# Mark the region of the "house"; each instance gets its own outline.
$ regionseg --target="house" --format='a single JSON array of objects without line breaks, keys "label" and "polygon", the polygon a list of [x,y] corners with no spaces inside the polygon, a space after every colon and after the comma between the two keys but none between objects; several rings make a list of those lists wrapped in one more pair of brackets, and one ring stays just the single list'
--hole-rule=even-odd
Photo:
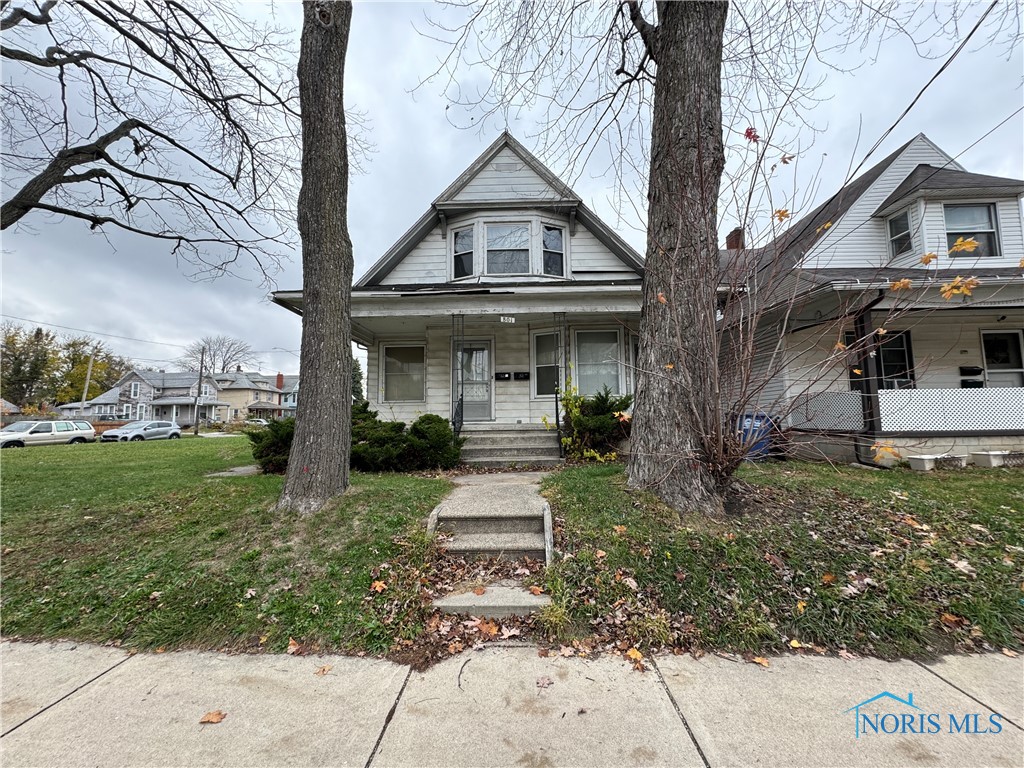
[{"label": "house", "polygon": [[15,404],[4,399],[0,398],[0,415],[16,415],[21,413],[21,409]]},{"label": "house", "polygon": [[[593,394],[607,386],[614,394],[633,391],[631,362],[636,347],[643,259],[583,203],[578,196],[506,131],[428,206],[427,210],[354,285],[351,305],[353,339],[367,349],[367,399],[381,417],[409,422],[427,412],[450,418],[456,430],[521,429],[539,432],[559,414],[558,392],[570,378],[583,394]],[[272,300],[301,315],[302,291],[277,291]]]},{"label": "house", "polygon": [[211,375],[205,374],[200,382],[198,372],[175,372],[133,370],[123,376],[113,388],[86,402],[84,408],[78,403],[70,403],[57,407],[64,415],[96,416],[107,415],[117,416],[127,420],[140,419],[166,419],[182,424],[194,423],[198,415],[199,419],[220,420],[228,403],[219,399],[217,383]]},{"label": "house", "polygon": [[300,376],[296,375],[286,375],[278,374],[279,378],[279,387],[282,391],[281,400],[282,415],[285,417],[294,417],[296,409],[299,387]]},{"label": "house", "polygon": [[750,388],[749,407],[775,415],[796,442],[839,458],[872,461],[881,452],[889,457],[996,450],[1024,451],[1024,240],[1021,211],[1022,181],[971,173],[922,134],[905,144],[783,232],[765,249],[745,249],[741,230],[732,233],[724,259],[723,293],[738,299],[735,312],[725,299],[725,313],[742,329],[742,315],[759,315],[754,336],[754,378],[761,376],[762,385]]},{"label": "house", "polygon": [[[219,398],[227,403],[226,411],[226,419],[233,420],[252,418],[280,418],[290,410],[281,402],[285,392],[286,377],[280,373],[272,378],[257,372],[246,372],[239,367],[233,372],[214,374],[219,390]],[[294,404],[290,411],[294,413]]]}]

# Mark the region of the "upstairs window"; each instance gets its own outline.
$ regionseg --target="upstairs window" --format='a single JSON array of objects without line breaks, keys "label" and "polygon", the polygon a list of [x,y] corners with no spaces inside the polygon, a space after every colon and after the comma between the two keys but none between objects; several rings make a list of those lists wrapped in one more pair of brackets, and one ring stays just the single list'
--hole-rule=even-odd
[{"label": "upstairs window", "polygon": [[456,279],[471,276],[474,271],[473,257],[474,245],[474,228],[470,227],[465,229],[455,230],[453,237],[453,274]]},{"label": "upstairs window", "polygon": [[905,211],[904,212],[888,220],[890,252],[890,257],[895,258],[901,255],[908,253],[912,250],[912,236],[910,230],[909,212]]},{"label": "upstairs window", "polygon": [[135,399],[139,399],[140,389],[140,383],[136,381],[131,383],[130,388],[130,398]]},{"label": "upstairs window", "polygon": [[530,274],[530,229],[528,224],[502,224],[500,225],[486,225],[486,268],[488,274]]},{"label": "upstairs window", "polygon": [[553,276],[564,276],[564,247],[563,242],[564,232],[563,228],[544,225],[542,233],[543,243],[543,274]]},{"label": "upstairs window", "polygon": [[951,257],[962,257],[985,258],[998,256],[994,209],[993,205],[946,205],[944,209],[947,238],[947,248],[952,249],[958,239],[973,240],[979,244],[974,250],[969,251],[965,250],[951,253]]}]

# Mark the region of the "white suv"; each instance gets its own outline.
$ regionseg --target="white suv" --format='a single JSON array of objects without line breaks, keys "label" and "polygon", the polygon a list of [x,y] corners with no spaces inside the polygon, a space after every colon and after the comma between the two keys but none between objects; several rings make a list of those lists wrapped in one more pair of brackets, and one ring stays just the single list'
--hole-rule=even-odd
[{"label": "white suv", "polygon": [[0,448],[24,447],[30,445],[55,444],[78,444],[96,441],[96,434],[92,425],[86,421],[20,421],[11,424],[0,430]]}]

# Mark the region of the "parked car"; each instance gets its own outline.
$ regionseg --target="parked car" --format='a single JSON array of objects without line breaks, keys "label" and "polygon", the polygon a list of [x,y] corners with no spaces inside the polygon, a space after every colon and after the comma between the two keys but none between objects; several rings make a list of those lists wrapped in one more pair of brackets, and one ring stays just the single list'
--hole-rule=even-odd
[{"label": "parked car", "polygon": [[103,432],[101,436],[101,442],[132,441],[137,441],[159,439],[177,439],[181,437],[181,427],[171,421],[134,421],[123,426]]},{"label": "parked car", "polygon": [[246,425],[251,426],[264,427],[269,425],[269,421],[265,419],[259,418],[252,419],[247,419],[245,422]]},{"label": "parked car", "polygon": [[97,421],[105,422],[116,421],[124,421],[124,418],[121,416],[110,414],[105,414],[97,417]]},{"label": "parked car", "polygon": [[96,434],[92,425],[86,421],[19,421],[11,424],[0,430],[0,448],[10,448],[49,444],[78,444],[96,441]]}]

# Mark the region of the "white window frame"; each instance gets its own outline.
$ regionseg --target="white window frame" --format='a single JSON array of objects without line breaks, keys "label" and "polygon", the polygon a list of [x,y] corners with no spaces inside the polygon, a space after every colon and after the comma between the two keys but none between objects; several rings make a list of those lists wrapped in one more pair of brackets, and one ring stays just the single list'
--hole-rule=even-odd
[{"label": "white window frame", "polygon": [[[477,222],[474,220],[463,225],[451,227],[451,234],[449,238],[449,273],[452,280],[464,280],[472,278],[479,274],[478,269],[478,261],[477,257],[478,249],[478,232]],[[455,258],[457,254],[455,250],[455,241],[456,233],[465,231],[469,230],[473,233],[471,255],[472,268],[468,275],[456,277],[455,272]],[[457,253],[465,253],[461,251]]]},{"label": "white window frame", "polygon": [[[908,208],[887,219],[886,224],[886,231],[888,239],[889,258],[894,259],[914,251],[911,215],[911,210]],[[892,223],[901,216],[906,216],[907,221],[905,229],[894,235],[892,232]],[[898,252],[896,250],[896,241],[905,236],[909,237],[909,241],[906,249]]]},{"label": "white window frame", "polygon": [[207,397],[211,396],[211,386],[207,383],[203,383],[201,389],[201,397]]},{"label": "white window frame", "polygon": [[[1001,329],[993,328],[984,328],[979,330],[980,355],[984,374],[983,373],[986,389],[989,385],[990,373],[1003,374],[1009,374],[1020,373],[1024,378],[1024,370],[1011,368],[1003,369],[990,369],[987,362],[984,343],[986,334],[996,334],[1017,335],[1022,354],[1024,356],[1024,330],[1012,328],[1005,328]],[[1024,363],[1024,357],[1022,357],[1022,363]],[[997,386],[995,388],[1002,388]]]},{"label": "white window frame", "polygon": [[[507,221],[485,220],[482,227],[482,274],[488,277],[499,277],[504,278],[508,277],[529,276],[536,274],[535,269],[535,249],[536,229],[534,225],[536,218],[526,218]],[[488,254],[488,227],[506,227],[527,226],[527,272],[490,272]],[[475,252],[474,254],[474,267],[475,265]]]},{"label": "white window frame", "polygon": [[[946,241],[947,255],[951,258],[971,258],[976,259],[980,258],[991,259],[1000,258],[1001,252],[998,217],[998,207],[993,201],[985,202],[967,202],[943,203],[943,224]],[[988,208],[990,213],[991,229],[983,230],[975,228],[967,230],[950,229],[946,220],[946,209],[957,207],[983,207]],[[964,251],[953,253],[948,253],[950,235],[962,236],[981,232],[991,232],[992,236],[993,251],[988,257],[980,257],[977,251]]]},{"label": "white window frame", "polygon": [[[381,342],[378,351],[378,403],[425,403],[427,394],[428,360],[428,348],[425,340],[421,341],[405,341]],[[424,365],[423,386],[423,397],[418,400],[386,400],[386,351],[391,348],[419,348],[423,350]]]},{"label": "white window frame", "polygon": [[127,417],[128,420],[131,420],[132,416],[132,406],[129,402],[122,405],[122,417]]},{"label": "white window frame", "polygon": [[530,334],[530,367],[531,389],[531,400],[549,400],[555,396],[554,394],[537,394],[537,373],[536,338],[540,336],[547,336],[554,335],[556,339],[556,346],[558,373],[557,385],[560,392],[564,389],[565,374],[564,353],[564,346],[560,330],[554,328],[533,330]]},{"label": "white window frame", "polygon": [[[564,224],[549,222],[541,219],[539,223],[538,232],[538,272],[540,276],[549,278],[564,279],[568,271],[567,245],[569,238],[568,228]],[[544,228],[559,229],[562,234],[562,248],[561,252],[562,260],[562,274],[558,275],[547,274],[544,270],[544,254],[546,250],[544,246]]]},{"label": "white window frame", "polygon": [[[617,343],[618,358],[617,362],[618,374],[618,382],[617,391],[612,392],[612,395],[621,396],[625,391],[624,372],[624,362],[622,338],[622,327],[605,327],[588,327],[573,329],[573,362],[574,366],[573,381],[575,388],[579,388],[578,372],[579,368],[579,354],[578,337],[580,333],[597,332],[615,332],[617,336]],[[592,396],[593,392],[584,396]]]},{"label": "white window frame", "polygon": [[[470,281],[485,278],[492,279],[538,277],[551,281],[570,280],[572,276],[571,251],[572,236],[567,222],[546,215],[534,213],[526,215],[502,214],[476,217],[448,224],[448,233],[446,242],[448,282]],[[520,273],[491,273],[487,271],[487,225],[506,226],[527,225],[529,229],[529,271]],[[551,227],[561,229],[563,233],[563,275],[546,275],[543,270],[543,227]],[[455,255],[455,232],[472,229],[474,234],[473,271],[467,276],[455,277],[454,263]]]},{"label": "white window frame", "polygon": [[132,381],[130,385],[130,399],[138,399],[140,395],[140,382],[136,381]]}]

